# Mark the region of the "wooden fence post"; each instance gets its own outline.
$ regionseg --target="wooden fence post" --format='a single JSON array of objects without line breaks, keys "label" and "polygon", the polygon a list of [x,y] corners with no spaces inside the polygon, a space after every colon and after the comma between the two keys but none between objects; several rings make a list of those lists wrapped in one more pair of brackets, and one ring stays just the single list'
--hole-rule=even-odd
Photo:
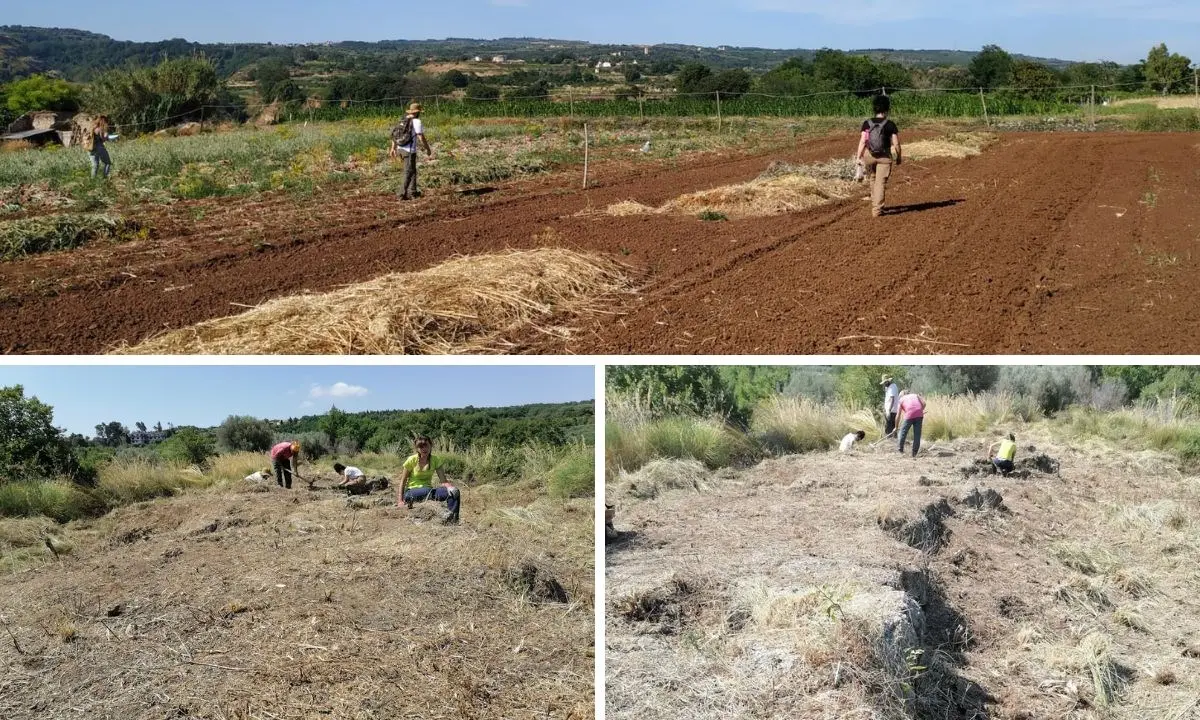
[{"label": "wooden fence post", "polygon": [[980,86],[979,92],[985,118],[985,121],[989,128],[991,127],[990,120],[986,104],[986,100],[984,94],[983,88]]},{"label": "wooden fence post", "polygon": [[586,191],[588,183],[588,172],[589,150],[589,134],[588,125],[585,121],[584,126],[584,140],[585,154],[584,163],[583,188]]},{"label": "wooden fence post", "polygon": [[720,134],[722,127],[721,104],[720,101],[720,92],[718,89],[716,92],[716,108],[717,112],[718,126],[717,130]]}]

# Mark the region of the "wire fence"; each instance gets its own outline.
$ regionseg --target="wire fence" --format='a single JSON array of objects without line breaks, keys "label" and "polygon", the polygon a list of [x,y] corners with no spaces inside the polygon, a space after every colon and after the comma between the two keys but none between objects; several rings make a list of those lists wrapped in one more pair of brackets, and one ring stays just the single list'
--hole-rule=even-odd
[{"label": "wire fence", "polygon": [[[312,102],[277,105],[276,122],[317,121],[402,116],[410,102],[420,102],[427,114],[477,118],[562,118],[731,116],[822,117],[851,117],[871,115],[872,96],[885,93],[892,98],[893,115],[899,118],[974,118],[987,120],[1007,116],[1048,116],[1081,115],[1095,120],[1099,108],[1111,98],[1136,96],[1145,87],[1143,82],[1049,87],[945,88],[875,88],[863,91],[838,90],[789,95],[758,92],[730,93],[719,91],[690,93],[620,89],[603,92],[566,90],[536,95],[509,95],[483,98],[458,95],[400,95],[382,98],[344,98],[318,104]],[[256,116],[271,106],[208,104],[158,118],[119,123],[120,131],[134,134],[166,127],[181,121],[213,121],[238,115]],[[1200,87],[1195,94],[1196,108],[1200,109]]]}]

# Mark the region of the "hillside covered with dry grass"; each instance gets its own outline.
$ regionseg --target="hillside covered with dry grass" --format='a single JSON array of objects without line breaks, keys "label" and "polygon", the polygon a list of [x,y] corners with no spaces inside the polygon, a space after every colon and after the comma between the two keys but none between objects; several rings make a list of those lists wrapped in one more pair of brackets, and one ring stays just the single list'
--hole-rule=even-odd
[{"label": "hillside covered with dry grass", "polygon": [[1018,431],[1020,472],[1001,478],[979,462],[998,435],[980,431],[955,439],[927,440],[918,459],[898,454],[892,442],[864,443],[849,456],[825,450],[764,460],[744,469],[712,469],[690,460],[654,460],[630,472],[609,473],[608,501],[618,503],[617,537],[608,542],[606,568],[606,716],[610,718],[993,718],[999,720],[1145,718],[1181,719],[1200,717],[1200,575],[1196,570],[1200,554],[1200,479],[1175,455],[1067,432],[1064,425],[1040,423]]},{"label": "hillside covered with dry grass", "polygon": [[0,593],[0,716],[7,718],[530,718],[592,718],[594,703],[593,500],[554,500],[523,485],[464,488],[462,524],[442,526],[433,507],[395,508],[392,493],[352,498],[330,491],[246,483],[128,505],[100,518],[55,525],[45,518],[0,520],[0,546],[9,557]]}]

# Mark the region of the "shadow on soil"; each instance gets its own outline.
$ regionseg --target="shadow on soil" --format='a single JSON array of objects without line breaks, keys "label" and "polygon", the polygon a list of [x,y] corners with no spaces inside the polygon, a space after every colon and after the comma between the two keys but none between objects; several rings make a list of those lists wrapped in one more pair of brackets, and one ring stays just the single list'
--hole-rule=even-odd
[{"label": "shadow on soil", "polygon": [[975,642],[965,617],[951,605],[937,576],[928,569],[913,568],[901,571],[901,588],[916,600],[925,613],[925,630],[922,639],[923,650],[922,663],[927,668],[913,682],[915,718],[944,720],[986,720],[991,717],[987,705],[997,700],[983,687],[960,674],[961,669],[966,663],[966,653]]},{"label": "shadow on soil", "polygon": [[883,210],[883,215],[896,215],[910,213],[921,212],[949,207],[965,202],[965,199],[951,199],[947,200],[895,206]]}]

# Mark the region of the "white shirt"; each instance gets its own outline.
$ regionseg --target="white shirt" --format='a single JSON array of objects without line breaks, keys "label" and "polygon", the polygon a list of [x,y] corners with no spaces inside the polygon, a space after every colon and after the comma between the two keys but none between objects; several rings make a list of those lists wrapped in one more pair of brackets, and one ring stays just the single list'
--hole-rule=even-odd
[{"label": "white shirt", "polygon": [[884,414],[898,412],[898,396],[899,392],[897,384],[893,382],[888,385],[885,392],[884,409]]},{"label": "white shirt", "polygon": [[344,468],[343,474],[346,479],[353,480],[362,478],[364,474],[361,470],[355,467],[348,466]]},{"label": "white shirt", "polygon": [[265,477],[261,471],[256,471],[256,472],[244,478],[245,481],[254,482],[263,482],[265,479]]},{"label": "white shirt", "polygon": [[417,140],[418,136],[423,134],[423,124],[420,118],[416,117],[412,117],[412,140],[409,144],[401,146],[399,149],[410,153],[417,153]]},{"label": "white shirt", "polygon": [[840,452],[845,453],[851,450],[853,446],[858,439],[856,433],[850,433],[843,437],[840,444]]}]

